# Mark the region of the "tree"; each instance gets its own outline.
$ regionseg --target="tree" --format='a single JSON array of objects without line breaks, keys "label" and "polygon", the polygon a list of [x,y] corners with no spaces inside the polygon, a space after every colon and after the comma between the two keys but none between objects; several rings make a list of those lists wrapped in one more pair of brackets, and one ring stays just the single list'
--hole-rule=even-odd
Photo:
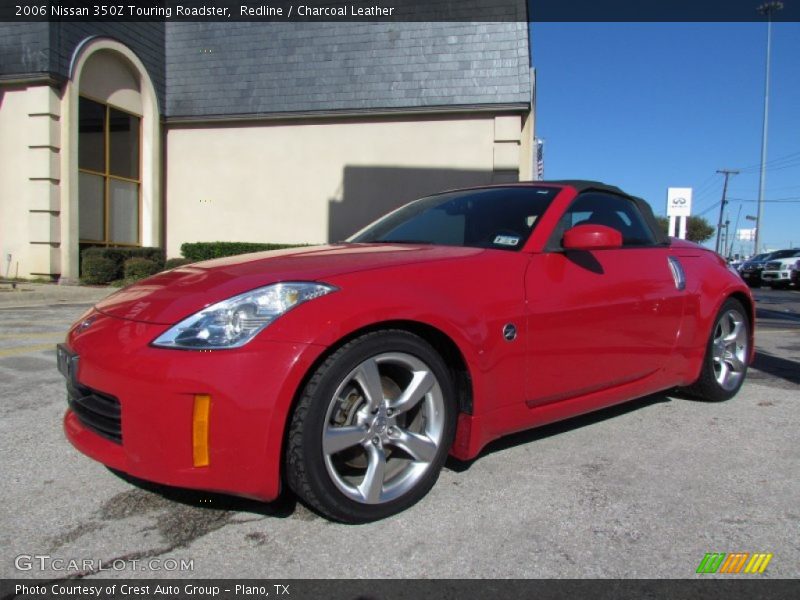
[{"label": "tree", "polygon": [[[706,219],[696,216],[689,216],[687,224],[687,239],[692,242],[701,243],[706,241],[714,236],[715,229]],[[656,219],[664,232],[668,233],[669,220],[667,217],[657,216]]]}]

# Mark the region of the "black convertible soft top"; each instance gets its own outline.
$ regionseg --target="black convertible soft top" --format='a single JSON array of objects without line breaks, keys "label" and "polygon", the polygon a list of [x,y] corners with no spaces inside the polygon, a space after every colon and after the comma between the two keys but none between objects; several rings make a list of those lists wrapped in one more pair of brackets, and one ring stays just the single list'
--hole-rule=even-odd
[{"label": "black convertible soft top", "polygon": [[608,185],[601,182],[588,180],[553,180],[551,181],[538,181],[534,183],[545,185],[549,184],[565,186],[569,186],[577,189],[579,193],[587,191],[598,191],[622,196],[631,200],[637,205],[654,235],[659,245],[670,245],[670,238],[661,228],[655,218],[652,208],[646,200],[626,193],[619,188],[615,186]]}]

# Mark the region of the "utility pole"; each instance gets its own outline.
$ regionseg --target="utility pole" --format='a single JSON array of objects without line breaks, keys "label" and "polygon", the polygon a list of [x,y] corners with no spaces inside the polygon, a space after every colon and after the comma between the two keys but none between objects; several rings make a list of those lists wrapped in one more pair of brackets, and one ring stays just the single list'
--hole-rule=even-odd
[{"label": "utility pole", "polygon": [[727,256],[731,256],[733,253],[733,248],[734,242],[738,232],[738,227],[742,209],[742,205],[739,203],[739,208],[736,219],[734,227],[733,237],[728,236],[728,249]]},{"label": "utility pole", "polygon": [[766,16],[768,21],[767,36],[766,69],[765,82],[764,105],[762,132],[761,159],[760,166],[759,189],[756,228],[754,239],[754,254],[758,254],[761,236],[763,213],[763,205],[766,175],[765,169],[767,151],[769,98],[770,80],[771,41],[772,19],[773,12],[783,9],[783,3],[779,1],[768,1],[758,7],[757,11]]},{"label": "utility pole", "polygon": [[[718,254],[720,252],[721,238],[721,232],[723,225],[724,212],[726,204],[726,198],[729,176],[739,174],[739,170],[723,169],[715,171],[720,174],[723,174],[725,178],[724,183],[721,203],[717,229],[717,233],[715,250]],[[723,250],[724,252],[724,245]]]},{"label": "utility pole", "polygon": [[730,225],[730,221],[727,217],[724,224],[725,234],[721,249],[726,259],[731,255],[726,251],[730,238],[730,231],[729,227]]}]

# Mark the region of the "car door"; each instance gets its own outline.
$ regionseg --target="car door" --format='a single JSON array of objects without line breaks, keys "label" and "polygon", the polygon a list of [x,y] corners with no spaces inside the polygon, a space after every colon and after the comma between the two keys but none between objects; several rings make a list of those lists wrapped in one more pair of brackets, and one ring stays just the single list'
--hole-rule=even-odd
[{"label": "car door", "polygon": [[[527,388],[528,406],[532,407],[581,396],[656,376],[672,353],[681,323],[684,301],[678,278],[680,264],[671,266],[668,246],[660,244],[636,203],[628,197],[588,190],[577,197],[564,214],[543,253],[533,255],[526,276],[525,284],[529,314],[529,343]],[[563,250],[561,241],[564,231],[576,225],[592,223],[611,227],[621,232],[623,247],[588,251]]]}]

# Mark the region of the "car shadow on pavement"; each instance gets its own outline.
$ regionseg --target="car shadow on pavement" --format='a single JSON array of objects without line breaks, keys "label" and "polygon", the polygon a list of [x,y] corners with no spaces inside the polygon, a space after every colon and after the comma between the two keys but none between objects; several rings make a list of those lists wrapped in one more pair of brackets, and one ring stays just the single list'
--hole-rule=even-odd
[{"label": "car shadow on pavement", "polygon": [[488,455],[518,446],[527,444],[588,426],[657,404],[669,402],[673,399],[665,392],[661,392],[586,414],[536,428],[509,435],[489,443],[476,458],[467,461],[463,461],[450,456],[445,463],[445,468],[459,473],[468,470],[473,463]]},{"label": "car shadow on pavement", "polygon": [[757,306],[756,313],[757,324],[766,320],[770,320],[795,324],[800,322],[800,316],[793,312],[787,312],[779,310],[769,309]]},{"label": "car shadow on pavement", "polygon": [[770,354],[763,351],[757,351],[753,362],[751,368],[784,380],[796,385],[800,385],[800,362],[791,360]]},{"label": "car shadow on pavement", "polygon": [[185,505],[219,511],[226,511],[243,512],[278,518],[284,518],[291,517],[298,508],[298,503],[293,494],[284,491],[279,498],[269,503],[225,494],[173,487],[140,479],[109,467],[110,471],[128,483],[136,487],[159,495],[171,501],[177,502]]}]

